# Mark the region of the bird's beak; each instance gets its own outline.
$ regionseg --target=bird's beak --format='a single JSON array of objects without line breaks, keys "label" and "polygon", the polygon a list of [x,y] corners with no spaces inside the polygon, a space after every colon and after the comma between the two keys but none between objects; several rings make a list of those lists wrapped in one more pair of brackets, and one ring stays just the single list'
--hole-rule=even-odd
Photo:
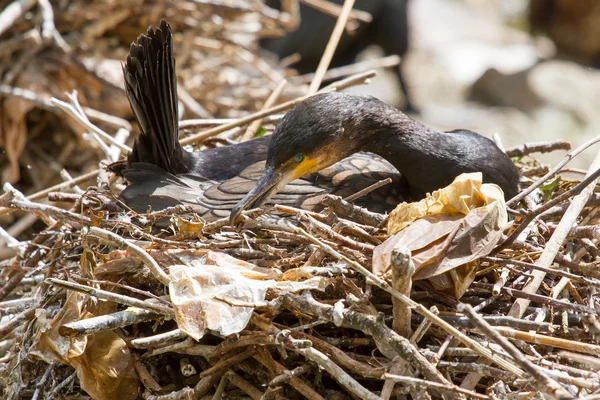
[{"label": "bird's beak", "polygon": [[253,189],[232,209],[230,216],[230,222],[233,226],[237,222],[242,212],[245,210],[262,205],[283,186],[288,183],[289,180],[284,179],[288,174],[274,171],[272,167],[267,167],[264,173]]}]

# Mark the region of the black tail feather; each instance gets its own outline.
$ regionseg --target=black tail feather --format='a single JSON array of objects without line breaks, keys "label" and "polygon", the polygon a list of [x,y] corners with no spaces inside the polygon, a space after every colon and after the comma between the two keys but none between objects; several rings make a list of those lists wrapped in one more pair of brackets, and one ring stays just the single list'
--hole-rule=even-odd
[{"label": "black tail feather", "polygon": [[132,151],[128,157],[128,164],[141,162],[153,164],[173,174],[188,172],[191,163],[189,153],[182,148],[178,141],[178,109],[177,82],[175,72],[175,59],[173,55],[172,36],[170,25],[162,19],[159,29],[153,30],[150,26],[146,35],[140,35],[135,43],[131,44],[130,51],[123,69],[126,92],[132,109],[142,132],[135,142]]}]

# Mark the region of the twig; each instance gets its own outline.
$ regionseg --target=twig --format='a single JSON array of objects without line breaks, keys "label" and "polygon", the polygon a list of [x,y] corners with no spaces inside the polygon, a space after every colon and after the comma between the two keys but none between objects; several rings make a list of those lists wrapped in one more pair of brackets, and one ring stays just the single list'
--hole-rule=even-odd
[{"label": "twig", "polygon": [[[334,17],[339,17],[342,10],[342,7],[330,1],[324,0],[300,0],[301,2],[322,12],[330,15]],[[350,13],[350,18],[366,23],[372,22],[372,15],[367,12],[359,10],[352,10]]]},{"label": "twig", "polygon": [[315,76],[310,85],[308,92],[309,95],[315,94],[321,85],[323,77],[333,57],[333,56],[348,20],[350,13],[354,5],[355,0],[345,0],[340,14],[337,20],[330,38],[315,73]]},{"label": "twig", "polygon": [[183,339],[187,336],[180,329],[176,329],[164,333],[146,337],[138,338],[134,339],[130,342],[133,347],[142,349],[152,347],[158,347],[162,345],[171,341]]},{"label": "twig", "polygon": [[344,200],[348,202],[352,202],[364,196],[365,196],[375,190],[379,189],[379,188],[391,183],[393,179],[389,178],[386,178],[375,183],[349,196],[344,199]]},{"label": "twig", "polygon": [[[78,177],[70,181],[63,182],[59,184],[50,187],[44,190],[35,193],[26,197],[27,200],[32,201],[36,201],[41,199],[45,197],[50,193],[56,191],[63,191],[68,189],[74,186],[88,181],[96,177],[102,170],[98,169],[85,174]],[[6,207],[0,207],[0,216],[8,214],[16,210],[15,209]]]},{"label": "twig", "polygon": [[83,233],[83,236],[88,240],[91,238],[86,236],[98,237],[103,243],[126,249],[140,257],[156,279],[165,285],[169,285],[170,281],[169,277],[152,257],[140,247],[125,239],[109,231],[96,227],[90,227],[88,231]]},{"label": "twig", "polygon": [[[415,266],[411,259],[411,251],[405,248],[396,248],[392,250],[391,257],[392,281],[392,287],[409,298],[412,286],[412,277],[415,271]],[[409,338],[412,332],[411,325],[411,308],[405,303],[395,297],[392,298],[393,312],[393,330],[404,337]]]},{"label": "twig", "polygon": [[520,201],[544,183],[551,177],[561,170],[564,166],[568,163],[576,156],[588,148],[597,143],[600,142],[600,136],[598,136],[585,143],[566,155],[564,159],[552,168],[548,173],[531,185],[526,189],[522,191],[512,199],[506,202],[507,207],[513,207]]},{"label": "twig", "polygon": [[52,97],[50,101],[52,104],[60,108],[86,128],[98,135],[109,143],[118,147],[123,151],[127,153],[131,152],[131,148],[119,142],[95,125],[91,123],[76,101],[76,92],[68,96],[72,100],[72,104],[67,103]]},{"label": "twig", "polygon": [[559,383],[552,379],[540,368],[528,360],[520,351],[482,319],[468,304],[460,303],[457,310],[466,314],[474,325],[488,337],[501,346],[506,352],[510,354],[517,363],[526,371],[533,376],[536,388],[545,393],[555,398],[566,399],[576,398],[565,390]]},{"label": "twig", "polygon": [[76,291],[108,301],[111,301],[120,304],[127,305],[131,307],[136,307],[141,309],[155,311],[170,318],[174,318],[174,310],[163,305],[145,301],[142,301],[131,297],[107,291],[76,283],[53,278],[47,278],[45,281],[46,283],[66,289]]},{"label": "twig", "polygon": [[16,0],[7,6],[0,14],[0,36],[4,34],[20,17],[36,4],[36,0]]},{"label": "twig", "polygon": [[[549,240],[546,244],[543,252],[536,264],[546,267],[550,267],[572,227],[594,190],[599,175],[595,179],[586,186],[578,195],[573,198],[569,207]],[[546,273],[542,271],[537,270],[533,272],[534,277],[522,290],[529,293],[536,293]],[[526,309],[530,302],[528,299],[517,299],[509,312],[509,315],[520,318],[524,314]],[[589,176],[596,175],[600,170],[600,152],[596,157],[589,169]]]},{"label": "twig", "polygon": [[223,376],[227,379],[233,384],[239,388],[251,398],[254,400],[259,400],[263,397],[263,393],[250,384],[250,383],[232,370],[227,370]]},{"label": "twig", "polygon": [[371,212],[363,208],[350,203],[338,196],[328,195],[323,200],[323,204],[333,209],[333,210],[349,217],[357,220],[367,225],[374,226],[379,226],[385,219],[384,215]]},{"label": "twig", "polygon": [[493,361],[508,371],[513,373],[520,377],[523,377],[523,372],[511,362],[500,357],[467,336],[455,328],[451,326],[423,306],[415,302],[389,286],[389,284],[369,271],[358,263],[339,253],[330,247],[306,232],[299,228],[294,227],[299,234],[303,235],[319,246],[321,249],[335,258],[346,263],[358,272],[364,275],[373,283],[383,290],[389,293],[393,296],[401,300],[411,307],[420,314],[431,320],[437,325],[460,340],[464,345],[475,350],[481,355]]},{"label": "twig", "polygon": [[[579,213],[581,211],[591,196],[591,192],[595,186],[600,175],[600,168],[597,168],[588,174],[585,179],[572,188],[558,196],[531,211],[527,212],[518,227],[511,234],[508,238],[494,249],[493,254],[495,254],[511,245],[521,232],[528,227],[531,222],[539,215],[545,211],[562,202],[570,199],[574,196],[586,191],[587,194],[581,198],[586,200],[579,207]],[[599,166],[600,162],[594,164],[591,166]],[[570,229],[566,233],[568,236]]]},{"label": "twig", "polygon": [[416,378],[386,373],[383,378],[416,388],[429,389],[429,388],[437,390],[444,393],[454,393],[463,394],[472,398],[488,400],[490,397],[470,390],[464,389],[452,384],[446,385]]},{"label": "twig", "polygon": [[74,380],[77,376],[77,372],[74,372],[70,375],[54,388],[48,395],[47,400],[51,400],[63,389],[73,382]]},{"label": "twig", "polygon": [[296,351],[317,364],[324,369],[341,385],[360,399],[371,400],[382,400],[379,396],[378,397],[355,380],[341,368],[333,362],[324,354],[313,348],[309,348],[307,349],[297,349]]},{"label": "twig", "polygon": [[[323,78],[323,82],[325,82],[337,79],[354,74],[373,69],[388,68],[398,67],[402,59],[397,55],[392,55],[383,58],[366,60],[343,66],[330,69],[326,72]],[[291,83],[297,85],[310,83],[314,79],[315,73],[310,73],[302,75],[296,76],[289,79]]]},{"label": "twig", "polygon": [[[272,107],[276,102],[280,96],[287,83],[285,79],[279,82],[279,83],[265,102],[260,110],[264,110]],[[262,123],[262,119],[257,119],[251,123],[247,129],[242,136],[240,141],[245,141],[253,138],[256,132]]]},{"label": "twig", "polygon": [[543,142],[526,143],[522,145],[508,149],[504,152],[510,157],[522,157],[529,154],[537,152],[542,153],[546,153],[551,152],[557,150],[570,150],[572,145],[568,142],[563,140],[551,140],[553,141]]},{"label": "twig", "polygon": [[[311,95],[307,95],[258,112],[254,113],[230,123],[224,124],[190,136],[180,141],[183,146],[201,141],[236,127],[247,124],[253,121],[288,109],[300,103]],[[338,90],[361,83],[376,75],[376,71],[367,71],[366,73],[358,74],[333,84],[320,91],[323,92]]]},{"label": "twig", "polygon": [[132,308],[104,315],[85,319],[65,324],[59,328],[60,335],[67,337],[79,337],[88,335],[105,330],[110,330],[152,320],[160,319],[161,315],[155,312],[147,310]]}]

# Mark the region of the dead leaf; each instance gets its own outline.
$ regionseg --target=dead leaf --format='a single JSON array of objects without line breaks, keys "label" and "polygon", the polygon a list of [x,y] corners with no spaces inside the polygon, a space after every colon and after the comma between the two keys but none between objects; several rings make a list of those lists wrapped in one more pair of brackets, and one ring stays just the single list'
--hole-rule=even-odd
[{"label": "dead leaf", "polygon": [[482,184],[481,173],[461,174],[451,185],[433,193],[420,202],[400,205],[391,213],[388,223],[388,233],[394,235],[375,248],[373,258],[373,272],[389,279],[390,275],[391,251],[396,248],[405,248],[411,251],[415,270],[414,279],[429,279],[437,289],[453,292],[459,299],[475,277],[476,268],[472,261],[488,254],[501,238],[503,227],[508,221],[503,192],[498,186],[491,184]]},{"label": "dead leaf", "polygon": [[133,366],[133,360],[126,344],[114,331],[102,331],[84,337],[70,338],[63,337],[59,333],[59,328],[67,323],[108,313],[116,309],[115,303],[99,302],[92,305],[87,296],[71,291],[64,306],[52,320],[48,329],[39,331],[31,349],[30,354],[49,363],[59,362],[72,366],[76,371],[82,388],[93,398],[97,400],[135,400],[138,396],[139,381]]}]

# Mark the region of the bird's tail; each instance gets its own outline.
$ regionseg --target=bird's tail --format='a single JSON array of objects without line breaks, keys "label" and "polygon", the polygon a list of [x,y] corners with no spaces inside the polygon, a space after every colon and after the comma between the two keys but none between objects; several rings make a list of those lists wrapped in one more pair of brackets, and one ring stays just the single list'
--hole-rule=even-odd
[{"label": "bird's tail", "polygon": [[150,26],[146,35],[140,35],[135,43],[131,43],[130,52],[123,70],[126,92],[130,105],[139,124],[141,133],[135,142],[132,151],[128,157],[128,165],[139,162],[153,164],[173,174],[186,172],[190,167],[190,155],[180,145],[178,139],[178,108],[177,85],[175,70],[175,59],[173,55],[171,27],[166,21],[162,20],[159,28],[153,30]]}]

